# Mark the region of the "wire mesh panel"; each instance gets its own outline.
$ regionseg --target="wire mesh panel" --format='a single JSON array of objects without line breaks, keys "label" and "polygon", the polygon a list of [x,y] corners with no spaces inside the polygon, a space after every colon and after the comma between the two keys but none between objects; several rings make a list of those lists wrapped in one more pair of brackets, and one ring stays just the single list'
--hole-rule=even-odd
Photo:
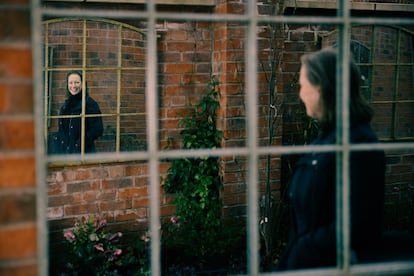
[{"label": "wire mesh panel", "polygon": [[[277,196],[279,181],[269,182],[280,175],[270,171],[268,164],[278,164],[284,160],[282,156],[316,152],[335,152],[336,198],[336,267],[278,273],[285,275],[324,275],[401,274],[414,272],[414,263],[408,262],[354,264],[351,247],[350,208],[350,153],[378,149],[393,153],[413,149],[412,128],[404,119],[412,117],[412,59],[412,39],[411,33],[401,29],[383,34],[386,25],[413,26],[413,18],[354,16],[351,12],[359,5],[349,1],[321,1],[331,11],[322,16],[314,15],[322,7],[314,1],[280,1],[272,6],[276,11],[263,16],[264,2],[252,1],[237,3],[210,3],[208,9],[165,12],[165,3],[150,1],[144,2],[125,1],[112,11],[99,4],[90,8],[52,5],[55,1],[32,1],[34,70],[36,79],[45,81],[35,83],[37,169],[38,209],[39,275],[48,275],[48,234],[46,212],[48,205],[46,168],[50,164],[100,164],[142,161],[148,171],[148,227],[151,234],[150,261],[151,275],[162,275],[161,228],[162,208],[160,185],[163,181],[163,165],[166,160],[219,157],[229,173],[222,178],[236,183],[230,190],[241,189],[245,194],[227,200],[237,200],[244,209],[246,230],[246,275],[266,274],[261,268],[263,245],[261,241],[269,215],[262,213],[262,209],[271,202],[270,197],[260,201],[260,194]],[[307,122],[308,129],[299,145],[295,144],[275,126],[281,120],[288,122],[291,117],[300,115],[288,111],[298,107],[280,102],[280,89],[284,89],[284,97],[296,97],[299,60],[301,54],[321,47],[321,45],[335,45],[339,54],[336,69],[336,143],[324,146],[311,144],[309,138],[313,133],[311,122]],[[64,96],[50,93],[50,87],[62,87],[63,71],[73,67],[81,70],[89,76],[88,85],[101,99],[106,136],[98,141],[99,152],[92,155],[48,156],[44,144],[48,128],[57,126],[56,104],[50,100],[52,96],[62,100]],[[173,115],[180,114],[188,115],[190,105],[198,100],[203,82],[208,82],[217,76],[222,95],[220,104],[226,106],[217,125],[223,128],[224,138],[219,147],[205,148],[177,147],[182,141],[178,139],[184,128]],[[378,121],[373,122],[384,142],[376,144],[351,144],[350,139],[350,86],[349,61],[354,58],[363,74],[362,92],[379,112]],[[138,20],[145,31],[138,32],[119,22],[130,22]],[[393,87],[393,92],[384,97],[377,93],[380,87]],[[387,42],[388,53],[374,51],[375,45]],[[296,13],[299,8],[314,9],[312,15]],[[57,23],[65,25],[63,34],[52,28]],[[377,76],[376,72],[388,71],[392,67],[393,74]],[[287,43],[298,39],[298,35],[305,43]],[[176,32],[168,33],[168,22]],[[313,31],[305,34],[297,32],[304,29]],[[278,40],[273,35],[278,31],[282,39]],[[285,123],[283,131],[289,132],[289,125]],[[69,64],[62,61],[70,54]],[[385,144],[388,139],[401,138]],[[159,54],[158,49],[166,50],[164,54]],[[281,59],[291,56],[290,62]],[[103,47],[101,37],[107,39]],[[384,124],[388,125],[388,129],[380,129]],[[233,179],[240,177],[242,184]],[[54,17],[67,19],[51,20]],[[325,28],[320,36],[320,28]]]}]

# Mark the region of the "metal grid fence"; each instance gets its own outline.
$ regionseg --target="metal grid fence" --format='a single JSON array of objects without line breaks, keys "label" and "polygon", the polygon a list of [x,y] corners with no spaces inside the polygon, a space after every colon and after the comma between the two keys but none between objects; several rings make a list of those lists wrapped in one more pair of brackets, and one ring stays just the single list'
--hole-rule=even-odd
[{"label": "metal grid fence", "polygon": [[[107,153],[83,156],[86,161],[146,160],[149,164],[150,200],[150,229],[152,237],[151,258],[151,275],[161,275],[160,253],[159,194],[159,168],[160,160],[166,158],[193,157],[217,155],[218,156],[244,155],[248,157],[248,206],[247,210],[248,220],[248,275],[259,275],[259,236],[257,223],[258,219],[258,170],[257,163],[259,155],[268,154],[300,153],[315,151],[335,151],[337,155],[337,198],[337,268],[280,273],[280,275],[330,275],[405,274],[414,273],[414,262],[387,263],[350,266],[349,200],[349,156],[351,151],[374,149],[414,149],[414,143],[381,143],[376,145],[366,144],[351,145],[348,138],[349,132],[348,96],[349,92],[349,63],[350,29],[352,24],[387,24],[410,25],[414,24],[414,19],[400,18],[350,17],[350,1],[342,0],[337,2],[337,16],[312,17],[290,16],[286,17],[281,15],[262,17],[258,15],[256,1],[246,1],[246,13],[242,15],[224,14],[161,13],[156,10],[156,2],[147,0],[145,11],[138,12],[127,10],[110,11],[106,10],[80,10],[44,8],[40,0],[32,0],[31,12],[32,16],[32,38],[34,63],[33,71],[35,80],[43,80],[42,63],[42,20],[46,15],[122,19],[135,19],[140,18],[147,21],[146,84],[147,135],[148,147],[145,152],[125,153]],[[190,18],[197,21],[245,23],[248,27],[246,41],[247,48],[245,60],[246,64],[246,90],[245,99],[247,115],[247,127],[248,131],[246,147],[184,151],[180,150],[163,151],[158,148],[157,136],[158,132],[158,113],[156,33],[156,20],[179,20],[183,18]],[[257,68],[256,57],[258,52],[256,27],[263,22],[284,23],[319,23],[336,24],[338,28],[338,39],[339,61],[337,65],[338,121],[337,144],[328,146],[289,146],[259,147],[257,135]],[[35,96],[36,152],[38,252],[39,275],[48,275],[48,236],[46,212],[47,206],[47,193],[46,180],[48,163],[59,160],[57,157],[49,157],[45,154],[44,139],[43,99],[44,89],[42,81],[34,81]],[[78,156],[68,156],[65,160],[78,160]]]}]

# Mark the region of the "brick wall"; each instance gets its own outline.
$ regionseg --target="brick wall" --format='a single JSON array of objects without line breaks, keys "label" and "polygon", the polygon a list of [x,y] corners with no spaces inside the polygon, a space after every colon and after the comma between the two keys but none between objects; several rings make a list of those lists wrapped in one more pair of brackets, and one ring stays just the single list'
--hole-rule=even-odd
[{"label": "brick wall", "polygon": [[[200,22],[191,23],[166,21],[159,25],[158,49],[160,94],[160,147],[180,148],[181,144],[180,128],[178,124],[179,119],[188,114],[197,103],[201,96],[208,91],[212,74],[219,82],[220,98],[219,125],[224,134],[223,147],[244,146],[246,137],[245,112],[244,60],[245,56],[245,28],[237,24],[215,24]],[[49,189],[49,207],[48,214],[50,226],[50,245],[51,257],[57,256],[62,239],[62,230],[73,225],[75,219],[83,216],[94,215],[98,213],[108,217],[111,227],[124,232],[126,239],[140,236],[148,227],[147,163],[128,163],[50,168],[48,181]],[[236,156],[229,158],[223,158],[223,179],[224,183],[223,202],[223,216],[229,220],[245,224],[246,196],[246,182],[247,160],[245,156]],[[269,144],[268,116],[271,111],[270,104],[279,104],[279,98],[270,103],[269,86],[269,79],[272,69],[269,64],[274,50],[280,56],[276,47],[280,47],[276,39],[270,40],[271,34],[267,26],[263,26],[259,44],[264,48],[259,54],[260,64],[259,106],[260,118],[260,144],[265,145]],[[269,161],[264,156],[260,160],[260,190],[262,194],[266,189],[268,161],[272,169],[270,173],[270,189],[277,200],[280,180],[280,156],[274,156]],[[161,191],[161,214],[165,220],[174,213],[171,195],[166,195]],[[239,3],[217,5],[217,12],[243,12],[243,6]],[[282,129],[281,122],[281,112],[270,116],[278,115],[271,145],[279,144],[281,140],[277,138]],[[164,175],[169,164],[163,164],[160,172]]]},{"label": "brick wall", "polygon": [[2,26],[0,32],[0,275],[37,275],[37,260],[36,201],[34,143],[33,108],[32,85],[32,72],[30,30],[30,16],[29,1],[2,1],[2,5],[8,2],[15,4],[0,8],[0,22]]}]

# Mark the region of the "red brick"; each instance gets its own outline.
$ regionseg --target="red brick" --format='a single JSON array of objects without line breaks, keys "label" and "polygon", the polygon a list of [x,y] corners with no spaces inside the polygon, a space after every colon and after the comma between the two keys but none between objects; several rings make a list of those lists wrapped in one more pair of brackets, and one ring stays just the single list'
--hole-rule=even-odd
[{"label": "red brick", "polygon": [[147,213],[147,208],[138,208],[133,210],[117,211],[115,215],[115,220],[118,221],[136,220],[137,219],[146,218],[148,214]]},{"label": "red brick", "polygon": [[187,40],[187,36],[188,32],[184,30],[171,30],[173,31],[169,31],[166,36],[166,39],[177,40],[175,41],[183,40]]},{"label": "red brick", "polygon": [[93,191],[87,191],[83,193],[82,194],[82,198],[83,202],[95,202],[97,200],[100,193],[100,192],[95,190]]},{"label": "red brick", "polygon": [[0,149],[14,150],[21,149],[34,149],[34,128],[33,121],[15,120],[13,121],[6,121],[0,124]]},{"label": "red brick", "polygon": [[184,73],[193,72],[194,70],[194,66],[193,64],[185,63],[183,64],[166,64],[165,67],[165,72],[168,73]]},{"label": "red brick", "polygon": [[6,79],[11,77],[14,78],[30,78],[32,75],[32,63],[31,48],[24,49],[16,48],[9,48],[2,46],[4,47],[0,47],[0,60],[2,61],[0,64],[0,77]]},{"label": "red brick", "polygon": [[27,193],[11,194],[6,194],[0,195],[0,224],[6,224],[13,223],[26,222],[32,220],[33,222],[36,218],[36,209],[32,207],[36,206],[36,199],[35,194],[25,192]]},{"label": "red brick", "polygon": [[97,199],[100,201],[110,200],[114,200],[115,199],[117,195],[117,191],[115,190],[103,190],[98,194]]},{"label": "red brick", "polygon": [[135,197],[144,196],[148,195],[148,191],[147,187],[134,187],[130,188],[120,189],[118,192],[118,196],[120,199],[125,198],[130,198]]},{"label": "red brick", "polygon": [[145,176],[139,176],[134,178],[134,184],[135,182],[134,186],[139,187],[143,187],[149,185],[149,180],[148,176],[144,175]]},{"label": "red brick", "polygon": [[32,260],[32,262],[16,263],[12,265],[8,265],[7,267],[0,267],[0,275],[7,276],[37,276],[38,274],[37,264],[35,260]]},{"label": "red brick", "polygon": [[0,83],[0,113],[18,113],[16,112],[24,113],[28,113],[28,114],[33,112],[33,98],[32,87],[30,84],[18,83]]},{"label": "red brick", "polygon": [[36,225],[34,224],[32,225],[23,226],[1,227],[0,230],[0,259],[7,260],[18,258],[36,257],[37,251],[37,246]]},{"label": "red brick", "polygon": [[149,200],[150,199],[141,197],[139,198],[133,198],[132,201],[132,208],[143,207],[148,207],[149,205]]},{"label": "red brick", "polygon": [[[30,14],[29,9],[14,10],[12,9],[3,8],[0,11],[0,24],[3,28],[0,28],[0,38],[11,40],[22,41],[29,41],[30,37]],[[20,0],[16,1],[9,1],[13,4],[23,4],[27,4],[27,1]],[[4,1],[2,1],[2,4],[5,4]]]},{"label": "red brick", "polygon": [[160,206],[160,215],[163,216],[169,216],[174,215],[175,209],[176,209],[174,205],[169,205],[167,206],[163,205],[165,206]]},{"label": "red brick", "polygon": [[75,180],[79,181],[80,180],[86,180],[91,178],[91,170],[87,168],[86,169],[80,168],[75,172]]},{"label": "red brick", "polygon": [[129,209],[133,207],[132,203],[133,202],[129,199],[125,200],[121,200],[103,201],[98,203],[99,205],[99,210],[104,212],[107,211],[122,210]]},{"label": "red brick", "polygon": [[133,164],[135,165],[126,166],[125,169],[125,175],[128,176],[145,175],[149,174],[148,173],[148,168],[146,164],[136,164],[138,165]]},{"label": "red brick", "polygon": [[91,190],[95,190],[100,188],[100,182],[98,181],[85,181],[81,182],[67,183],[67,193],[72,194],[70,193],[82,192]]},{"label": "red brick", "polygon": [[76,216],[84,214],[96,214],[98,211],[97,205],[94,203],[90,203],[92,204],[75,205],[65,206],[64,208],[64,212],[65,216]]},{"label": "red brick", "polygon": [[125,168],[122,166],[110,166],[108,169],[109,177],[113,178],[123,176],[125,176]]},{"label": "red brick", "polygon": [[36,186],[35,185],[35,163],[33,157],[0,157],[0,188],[32,187]]}]

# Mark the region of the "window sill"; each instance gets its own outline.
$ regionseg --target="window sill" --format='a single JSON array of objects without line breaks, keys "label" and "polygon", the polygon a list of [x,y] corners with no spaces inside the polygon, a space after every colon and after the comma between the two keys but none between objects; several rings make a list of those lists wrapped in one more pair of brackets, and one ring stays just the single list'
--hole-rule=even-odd
[{"label": "window sill", "polygon": [[[217,3],[216,2],[215,0],[155,0],[156,5],[174,5],[199,6],[213,6]],[[50,2],[77,2],[85,4],[86,3],[106,3],[127,4],[145,4],[147,0],[47,0]]]}]

